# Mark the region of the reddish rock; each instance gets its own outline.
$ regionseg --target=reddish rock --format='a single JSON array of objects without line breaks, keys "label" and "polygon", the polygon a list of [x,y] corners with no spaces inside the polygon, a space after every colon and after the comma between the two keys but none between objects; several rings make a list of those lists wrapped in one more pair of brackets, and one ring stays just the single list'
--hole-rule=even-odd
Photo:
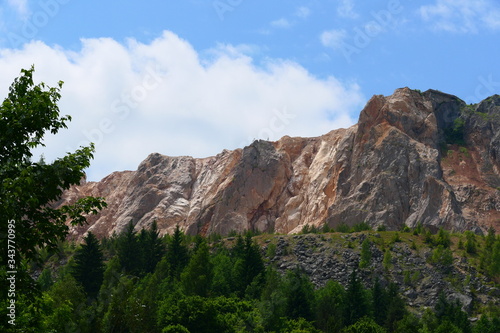
[{"label": "reddish rock", "polygon": [[[170,233],[178,224],[190,234],[226,233],[251,229],[284,233],[298,232],[306,224],[320,227],[326,222],[331,228],[343,223],[350,226],[364,221],[374,227],[384,225],[389,229],[399,229],[404,225],[413,227],[420,223],[432,229],[443,227],[449,229],[483,231],[492,226],[500,231],[500,96],[493,96],[477,105],[468,106],[457,97],[432,90],[422,93],[405,88],[396,90],[392,96],[374,96],[361,112],[358,124],[346,129],[338,129],[317,138],[293,138],[286,136],[276,142],[255,141],[250,146],[232,151],[225,150],[216,156],[200,159],[189,157],[168,157],[157,153],[149,155],[135,171],[115,172],[98,182],[85,182],[65,192],[60,202],[70,202],[83,195],[104,196],[109,206],[97,216],[89,216],[89,225],[71,228],[71,235],[79,238],[89,229],[101,237],[121,232],[131,220],[138,229],[149,226],[156,219],[161,233]],[[463,119],[463,144],[449,142],[449,132],[457,125],[456,118]]]}]

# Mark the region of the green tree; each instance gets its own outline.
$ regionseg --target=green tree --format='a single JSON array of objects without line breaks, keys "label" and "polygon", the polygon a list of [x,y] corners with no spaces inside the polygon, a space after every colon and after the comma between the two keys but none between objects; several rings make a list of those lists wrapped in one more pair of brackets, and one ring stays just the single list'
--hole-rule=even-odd
[{"label": "green tree", "polygon": [[390,282],[387,292],[387,311],[386,318],[385,322],[383,326],[390,332],[395,331],[396,325],[397,322],[403,319],[407,312],[404,301],[401,297],[398,288],[397,284]]},{"label": "green tree", "polygon": [[284,285],[284,295],[286,299],[285,308],[285,313],[288,318],[293,319],[303,318],[309,321],[313,320],[314,296],[313,286],[308,277],[304,272],[297,268],[287,272]]},{"label": "green tree", "polygon": [[489,268],[489,272],[492,276],[497,277],[500,273],[500,240],[497,240],[493,246],[491,253],[491,258]]},{"label": "green tree", "polygon": [[[259,247],[254,243],[250,234],[247,234],[244,240],[242,249],[238,247],[234,252],[236,256],[233,268],[234,274],[235,289],[240,295],[244,294],[246,289],[259,274],[263,273],[265,269],[263,261],[261,256]],[[238,242],[236,246],[242,246]]]},{"label": "green tree", "polygon": [[315,294],[315,312],[316,318],[315,322],[317,327],[323,331],[328,333],[339,332],[343,326],[344,308],[345,290],[338,282],[330,280],[324,287],[317,290]]},{"label": "green tree", "polygon": [[444,273],[449,273],[451,270],[453,266],[453,255],[450,249],[448,248],[444,248],[443,245],[438,245],[436,249],[434,250],[430,259],[432,263],[439,265],[441,269]]},{"label": "green tree", "polygon": [[152,225],[147,231],[143,229],[139,238],[139,242],[142,255],[142,259],[143,269],[145,273],[149,273],[153,272],[157,264],[165,253],[165,247],[160,237],[156,221],[153,221]]},{"label": "green tree", "polygon": [[365,316],[346,328],[341,332],[346,333],[386,333],[387,331],[382,327],[375,322],[372,318],[368,317]]},{"label": "green tree", "polygon": [[54,283],[52,275],[51,270],[47,268],[45,268],[42,272],[37,280],[37,283],[40,287],[42,291],[45,291],[49,289],[53,284]]},{"label": "green tree", "polygon": [[444,247],[445,248],[449,248],[451,244],[451,242],[450,233],[442,228],[440,228],[438,233],[434,244],[438,246],[440,245]]},{"label": "green tree", "polygon": [[386,271],[390,270],[390,269],[392,266],[392,255],[390,249],[386,249],[384,253],[383,262],[383,266]]},{"label": "green tree", "polygon": [[474,333],[496,333],[500,332],[500,318],[496,317],[490,319],[487,315],[483,314],[477,323],[474,325],[473,330]]},{"label": "green tree", "polygon": [[129,297],[133,294],[134,286],[132,279],[128,276],[121,276],[116,286],[110,291],[110,303],[102,319],[101,326],[103,332],[130,332],[136,319],[135,316],[136,314],[131,311],[129,304]]},{"label": "green tree", "polygon": [[211,261],[210,262],[209,247],[204,239],[199,245],[189,262],[187,266],[181,275],[181,282],[187,295],[198,295],[204,297],[208,296],[212,281],[213,273],[213,267]]},{"label": "green tree", "polygon": [[388,296],[386,290],[382,286],[378,278],[376,278],[375,282],[372,288],[372,309],[373,317],[376,323],[380,325],[384,325],[386,321],[387,316],[388,304]]},{"label": "green tree", "polygon": [[475,235],[472,231],[465,231],[466,240],[465,245],[466,252],[471,254],[475,254],[477,251],[477,243]]},{"label": "green tree", "polygon": [[134,229],[134,224],[130,221],[125,231],[118,237],[117,244],[117,252],[120,264],[127,274],[138,275],[142,272],[142,259],[141,250],[137,235]]},{"label": "green tree", "polygon": [[494,228],[490,226],[490,227],[485,238],[485,249],[487,250],[491,250],[496,240],[496,233]]},{"label": "green tree", "polygon": [[396,323],[394,332],[403,333],[417,333],[421,332],[422,324],[418,317],[411,313],[409,313],[404,316],[404,318]]},{"label": "green tree", "polygon": [[72,273],[75,278],[83,287],[88,296],[92,298],[96,297],[102,284],[104,271],[103,254],[100,248],[98,240],[91,231],[87,235],[84,239],[84,243],[76,251],[74,258],[74,264]]},{"label": "green tree", "polygon": [[46,317],[46,324],[49,328],[59,332],[70,332],[74,331],[78,328],[85,332],[90,332],[93,321],[93,316],[87,317],[91,314],[87,310],[85,292],[82,287],[71,274],[66,274],[50,288],[46,295],[47,306],[50,306],[52,314]]},{"label": "green tree", "polygon": [[355,323],[362,317],[370,315],[370,308],[367,295],[365,290],[362,284],[357,277],[356,270],[352,270],[354,271],[350,274],[349,281],[344,301],[346,308],[344,320],[346,325],[351,325]]},{"label": "green tree", "polygon": [[283,319],[285,316],[286,298],[284,290],[284,283],[283,278],[272,266],[268,266],[265,272],[265,282],[263,288],[262,287],[261,299],[258,305],[263,319],[264,328],[268,331],[280,331],[283,325]]},{"label": "green tree", "polygon": [[259,327],[259,323],[260,319],[254,310],[250,302],[222,296],[214,298],[205,298],[198,296],[189,296],[173,295],[161,301],[158,316],[158,325],[162,329],[177,325],[183,326],[190,332],[222,333],[223,332],[257,332],[262,331]]},{"label": "green tree", "polygon": [[360,262],[359,263],[359,267],[361,268],[365,268],[369,265],[372,255],[370,248],[370,242],[367,237],[362,243],[361,256]]},{"label": "green tree", "polygon": [[[85,223],[85,214],[96,213],[106,205],[102,198],[85,197],[75,202],[55,208],[54,203],[59,200],[64,190],[79,183],[85,175],[84,171],[90,164],[94,151],[94,146],[83,147],[48,164],[43,161],[32,162],[34,148],[44,146],[43,139],[46,133],[57,134],[60,129],[67,128],[67,123],[71,120],[70,116],[61,117],[57,103],[61,97],[60,93],[63,83],[59,82],[57,87],[48,87],[43,83],[35,85],[33,80],[34,67],[21,71],[21,76],[15,79],[6,98],[0,106],[0,204],[2,208],[0,214],[0,234],[7,234],[8,220],[15,229],[15,244],[18,258],[16,262],[26,259],[30,260],[37,259],[37,248],[57,249],[57,243],[65,238],[69,229],[65,222],[69,220],[76,226]],[[0,238],[0,248],[7,249],[7,238]],[[22,285],[17,285],[19,292]]]},{"label": "green tree", "polygon": [[185,240],[184,234],[180,228],[178,224],[168,244],[166,257],[169,265],[169,274],[171,278],[179,279],[182,271],[187,264],[189,259],[188,254],[188,249],[185,244]]},{"label": "green tree", "polygon": [[321,331],[316,329],[313,324],[312,322],[308,321],[303,318],[300,318],[296,319],[291,319],[287,320],[284,324],[284,326],[281,332],[286,333],[321,333]]},{"label": "green tree", "polygon": [[[438,297],[435,307],[435,315],[439,322],[443,323],[447,322],[451,323],[459,329],[457,332],[472,333],[472,329],[466,313],[462,311],[458,301],[453,303],[448,301],[445,296],[443,292],[441,292]],[[438,327],[435,332],[453,332],[453,330],[446,331],[444,328],[450,326],[448,325],[442,328]],[[439,325],[442,326],[443,324]]]},{"label": "green tree", "polygon": [[232,268],[233,266],[230,258],[227,252],[227,249],[223,248],[218,250],[215,254],[210,257],[210,261],[212,262],[213,271],[212,286],[212,290],[213,294],[220,296],[228,296],[232,290],[233,281],[232,280]]}]

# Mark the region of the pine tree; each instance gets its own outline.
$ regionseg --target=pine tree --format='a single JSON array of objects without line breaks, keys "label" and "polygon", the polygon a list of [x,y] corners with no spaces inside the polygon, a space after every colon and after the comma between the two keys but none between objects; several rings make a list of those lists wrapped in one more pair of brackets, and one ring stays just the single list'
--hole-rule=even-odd
[{"label": "pine tree", "polygon": [[313,313],[314,297],[313,286],[305,273],[297,268],[288,272],[285,279],[285,292],[286,302],[285,313],[288,318],[294,319],[303,318],[309,321],[313,319]]},{"label": "pine tree", "polygon": [[213,266],[210,261],[209,248],[206,241],[202,241],[199,245],[184,271],[181,275],[181,281],[187,295],[198,295],[203,297],[207,296],[211,286],[213,275]]},{"label": "pine tree", "polygon": [[471,231],[466,231],[465,233],[466,239],[465,248],[467,253],[474,254],[477,252],[476,238],[474,233]]},{"label": "pine tree", "polygon": [[392,266],[392,257],[390,249],[386,249],[384,253],[383,262],[384,269],[388,271]]},{"label": "pine tree", "polygon": [[370,314],[369,306],[365,290],[363,286],[357,277],[356,270],[353,270],[349,278],[349,282],[348,287],[346,291],[346,298],[344,302],[346,306],[345,317],[345,323],[347,326],[355,323],[361,318]]},{"label": "pine tree", "polygon": [[141,272],[142,263],[141,261],[142,257],[138,240],[132,221],[130,221],[125,232],[120,235],[118,239],[118,247],[117,252],[121,267],[129,274],[135,275],[139,275]]},{"label": "pine tree", "polygon": [[264,264],[260,252],[259,247],[255,244],[253,242],[250,234],[247,234],[243,243],[243,245],[237,241],[237,247],[232,252],[236,254],[235,263],[233,267],[235,283],[235,287],[239,294],[243,295],[246,289],[258,275],[265,271]]},{"label": "pine tree", "polygon": [[83,287],[88,296],[92,298],[96,297],[102,284],[104,271],[103,254],[100,248],[98,239],[94,235],[92,232],[88,232],[87,236],[84,238],[84,242],[76,252],[74,258],[74,265],[72,274],[75,278]]},{"label": "pine tree", "polygon": [[142,229],[139,238],[139,243],[142,256],[142,262],[143,266],[142,268],[145,273],[152,273],[154,270],[157,264],[161,259],[165,252],[165,247],[159,235],[156,221],[153,222],[149,230]]},{"label": "pine tree", "polygon": [[387,294],[385,289],[381,285],[378,278],[376,278],[374,285],[372,289],[372,307],[373,315],[375,322],[379,325],[384,325],[387,315]]},{"label": "pine tree", "polygon": [[398,286],[394,283],[391,282],[387,291],[387,316],[385,322],[385,327],[391,332],[395,331],[395,327],[397,322],[403,319],[407,312],[404,301],[401,297],[399,293]]},{"label": "pine tree", "polygon": [[188,254],[188,249],[184,242],[184,233],[180,229],[179,225],[177,225],[173,235],[171,238],[167,247],[167,261],[169,265],[169,276],[172,278],[179,279],[182,271],[187,264],[189,259]]},{"label": "pine tree", "polygon": [[359,263],[359,267],[361,268],[365,268],[368,267],[369,264],[372,256],[370,248],[370,242],[367,237],[362,243],[361,255],[361,259]]}]

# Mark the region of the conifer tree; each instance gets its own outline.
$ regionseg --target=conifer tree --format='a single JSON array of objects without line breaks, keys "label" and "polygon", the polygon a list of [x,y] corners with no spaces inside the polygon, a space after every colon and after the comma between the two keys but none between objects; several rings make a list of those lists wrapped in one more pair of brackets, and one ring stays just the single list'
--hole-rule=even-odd
[{"label": "conifer tree", "polygon": [[285,281],[285,292],[286,302],[285,313],[288,318],[294,319],[303,318],[309,321],[313,319],[314,293],[313,286],[308,277],[308,276],[297,268],[287,273]]},{"label": "conifer tree", "polygon": [[131,220],[128,225],[126,230],[120,235],[118,239],[117,252],[121,267],[125,270],[126,273],[134,275],[140,275],[142,265],[141,261],[142,257],[138,240],[138,238],[134,229],[134,225]]},{"label": "conifer tree", "polygon": [[345,306],[346,304],[345,319],[345,324],[348,326],[353,324],[361,318],[370,314],[369,306],[365,290],[363,286],[357,277],[356,270],[353,270],[349,278],[349,283],[346,292]]},{"label": "conifer tree", "polygon": [[344,309],[345,289],[337,281],[330,280],[324,287],[317,290],[316,295],[316,307],[315,311],[317,327],[323,331],[328,333],[339,332],[343,325]]},{"label": "conifer tree", "polygon": [[237,248],[233,251],[236,255],[236,260],[233,268],[236,287],[236,289],[242,296],[245,290],[259,274],[263,273],[265,269],[259,248],[253,241],[250,234],[247,234],[243,243],[243,245],[237,241]]},{"label": "conifer tree", "polygon": [[142,229],[139,238],[139,244],[142,256],[142,260],[141,261],[143,265],[142,269],[146,273],[152,273],[154,270],[157,264],[161,259],[165,252],[165,247],[160,237],[156,221],[153,222],[149,230]]},{"label": "conifer tree", "polygon": [[184,234],[180,229],[179,225],[177,225],[173,235],[171,238],[167,247],[167,261],[169,265],[169,276],[172,278],[179,279],[181,273],[187,264],[189,259],[188,254],[188,249],[184,241]]},{"label": "conifer tree", "polygon": [[181,276],[181,281],[185,291],[189,295],[198,295],[203,297],[207,296],[211,286],[213,274],[213,267],[210,261],[209,248],[205,240],[203,240],[199,245]]},{"label": "conifer tree", "polygon": [[359,267],[361,268],[365,268],[368,267],[369,264],[372,256],[370,248],[370,242],[367,237],[362,243],[361,255],[361,259],[359,263]]},{"label": "conifer tree", "polygon": [[387,294],[385,290],[381,285],[378,278],[376,278],[374,285],[372,289],[372,307],[373,315],[375,322],[379,325],[384,325],[387,315]]},{"label": "conifer tree", "polygon": [[72,274],[75,278],[83,287],[88,296],[92,298],[96,297],[102,284],[104,271],[103,254],[100,248],[99,242],[92,232],[88,232],[87,236],[84,239],[84,243],[76,251],[74,258],[74,265]]}]

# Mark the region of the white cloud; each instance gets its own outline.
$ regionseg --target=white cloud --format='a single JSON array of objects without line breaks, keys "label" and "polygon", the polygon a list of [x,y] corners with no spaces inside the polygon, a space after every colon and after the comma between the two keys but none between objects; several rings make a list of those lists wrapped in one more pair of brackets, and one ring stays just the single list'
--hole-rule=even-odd
[{"label": "white cloud", "polygon": [[338,7],[337,6],[337,11],[338,15],[342,17],[354,19],[358,17],[359,15],[354,10],[354,0],[340,0],[340,3]]},{"label": "white cloud", "polygon": [[295,17],[296,16],[300,18],[305,19],[309,17],[311,13],[311,11],[308,7],[302,6],[298,8],[297,9],[295,13]]},{"label": "white cloud", "polygon": [[495,30],[500,29],[500,7],[496,1],[486,0],[478,0],[474,1],[464,0],[436,0],[435,4],[420,6],[419,13],[422,19],[429,24],[432,29],[456,33],[477,33],[481,28],[485,28]]},{"label": "white cloud", "polygon": [[28,5],[27,0],[7,0],[8,3],[20,16],[25,17],[28,13]]},{"label": "white cloud", "polygon": [[323,31],[320,36],[320,40],[323,46],[328,47],[334,49],[340,49],[344,45],[345,41],[348,36],[347,32],[343,29],[335,29],[331,30]]},{"label": "white cloud", "polygon": [[277,20],[271,22],[271,26],[278,28],[288,28],[292,26],[292,24],[285,18],[281,18]]},{"label": "white cloud", "polygon": [[[89,171],[89,178],[95,181],[115,170],[134,169],[149,153],[158,152],[168,155],[188,155],[203,157],[216,154],[225,148],[232,149],[248,145],[253,138],[278,139],[284,135],[299,136],[318,136],[335,128],[350,126],[365,101],[357,84],[342,82],[333,77],[319,80],[298,64],[290,61],[271,59],[259,67],[254,64],[252,56],[244,53],[253,48],[220,46],[212,52],[198,53],[189,43],[170,32],[164,32],[162,36],[147,45],[132,39],[123,44],[108,38],[82,40],[82,49],[76,52],[49,46],[41,42],[33,42],[18,50],[0,49],[0,97],[4,97],[13,79],[18,76],[21,68],[27,68],[32,64],[36,65],[35,80],[54,86],[59,79],[65,81],[60,102],[61,113],[73,115],[68,129],[46,139],[47,148],[43,150],[47,160],[51,160],[92,141],[96,144],[95,158]],[[200,54],[211,54],[210,59],[203,59]]]}]

